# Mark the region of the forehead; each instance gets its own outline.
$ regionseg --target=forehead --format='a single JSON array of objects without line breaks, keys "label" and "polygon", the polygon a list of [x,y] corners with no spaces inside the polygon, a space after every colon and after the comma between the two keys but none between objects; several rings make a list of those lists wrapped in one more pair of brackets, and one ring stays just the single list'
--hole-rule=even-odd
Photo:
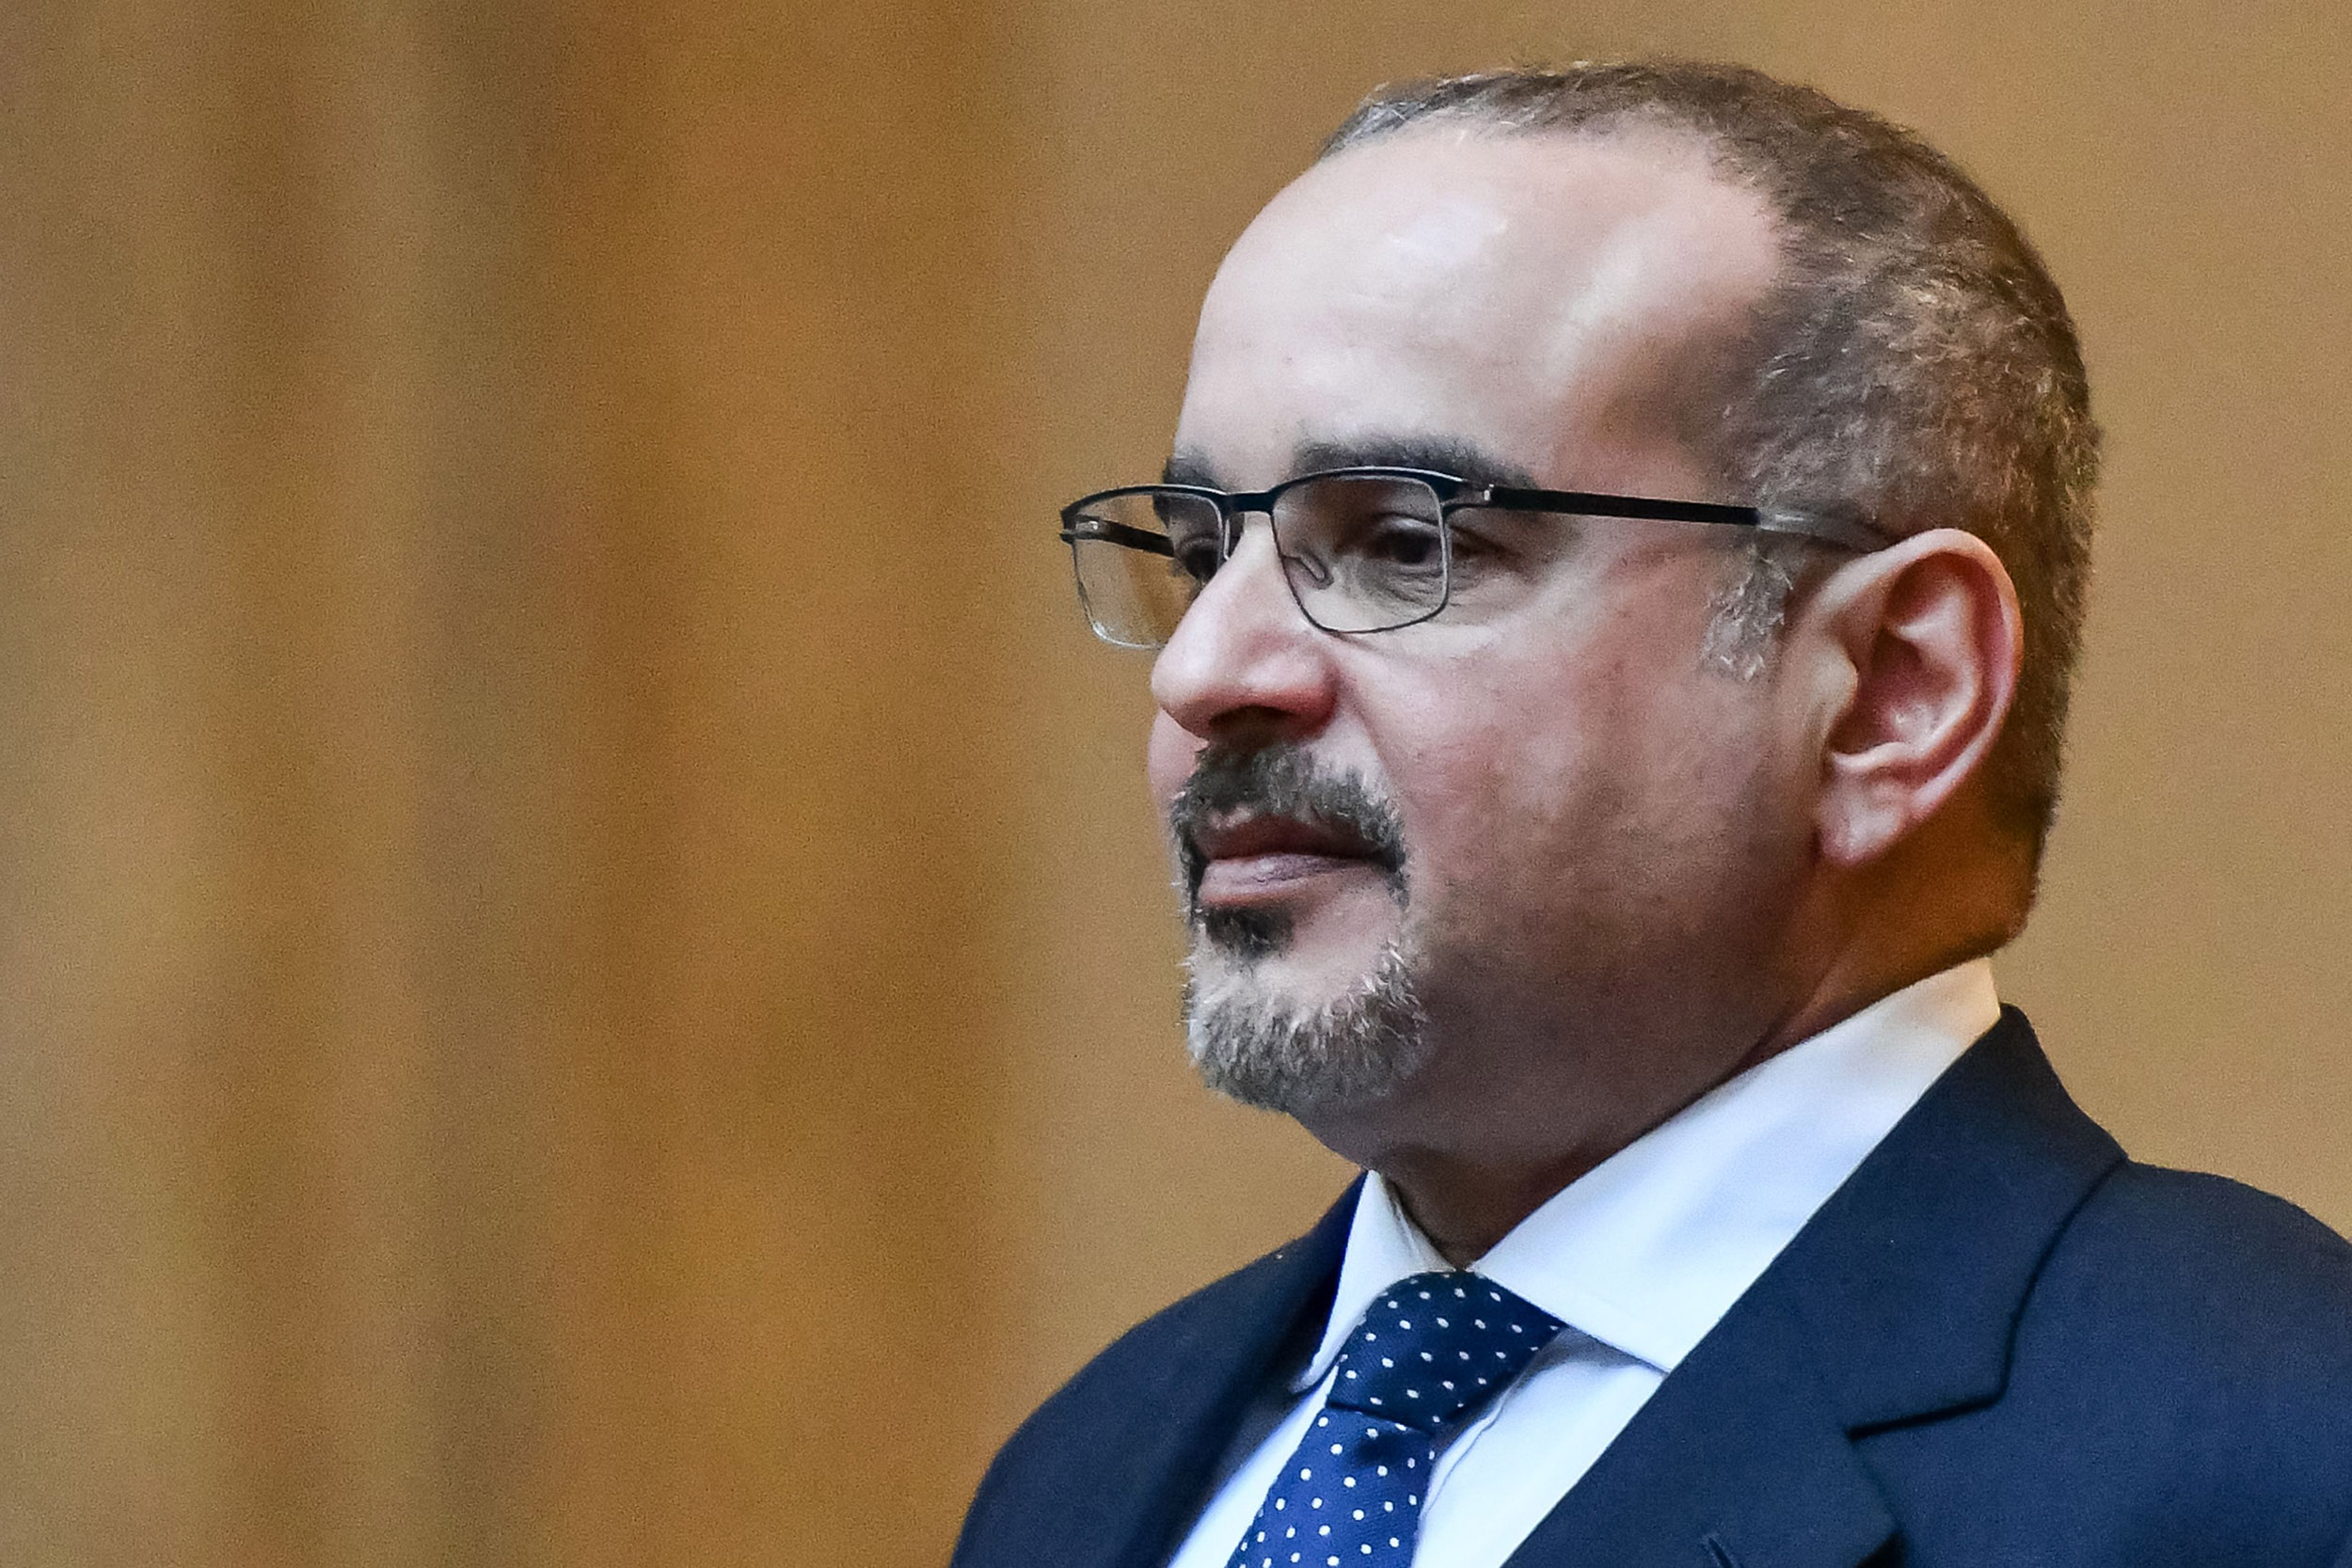
[{"label": "forehead", "polygon": [[1778,250],[1763,198],[1719,177],[1692,139],[1657,130],[1596,136],[1502,133],[1437,121],[1360,145],[1311,168],[1266,207],[1229,254],[1204,303],[1177,442],[1179,454],[1235,484],[1261,484],[1293,470],[1297,453],[1447,441],[1483,451],[1518,473],[1599,489],[1678,446],[1689,388],[1711,354],[1719,355],[1777,272]]}]

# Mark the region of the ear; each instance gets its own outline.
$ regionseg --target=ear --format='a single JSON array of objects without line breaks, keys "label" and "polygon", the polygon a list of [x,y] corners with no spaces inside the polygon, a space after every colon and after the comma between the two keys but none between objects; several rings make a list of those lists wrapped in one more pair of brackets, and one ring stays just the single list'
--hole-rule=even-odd
[{"label": "ear", "polygon": [[1804,617],[1814,626],[1822,775],[1815,823],[1821,854],[1834,864],[1857,866],[1877,859],[1939,809],[1979,769],[2000,732],[2014,695],[2023,652],[2023,623],[2013,584],[1995,554],[1981,539],[1958,530],[1937,528],[1849,563],[1821,584]]}]

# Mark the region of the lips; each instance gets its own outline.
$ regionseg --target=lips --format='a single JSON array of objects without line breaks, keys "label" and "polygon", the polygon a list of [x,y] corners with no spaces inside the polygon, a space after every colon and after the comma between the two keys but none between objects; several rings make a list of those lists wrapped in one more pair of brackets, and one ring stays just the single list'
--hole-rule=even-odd
[{"label": "lips", "polygon": [[1192,847],[1200,857],[1195,897],[1199,904],[1228,907],[1279,900],[1300,891],[1305,883],[1327,875],[1364,871],[1386,877],[1388,870],[1376,847],[1346,828],[1310,820],[1246,814],[1204,824],[1192,835]]},{"label": "lips", "polygon": [[1197,754],[1192,776],[1167,807],[1181,880],[1190,913],[1212,932],[1239,930],[1241,922],[1263,940],[1267,920],[1287,920],[1295,911],[1292,902],[1343,890],[1369,870],[1400,907],[1406,901],[1406,851],[1398,815],[1389,801],[1355,773],[1325,768],[1302,744],[1279,742],[1247,750],[1213,743]]}]

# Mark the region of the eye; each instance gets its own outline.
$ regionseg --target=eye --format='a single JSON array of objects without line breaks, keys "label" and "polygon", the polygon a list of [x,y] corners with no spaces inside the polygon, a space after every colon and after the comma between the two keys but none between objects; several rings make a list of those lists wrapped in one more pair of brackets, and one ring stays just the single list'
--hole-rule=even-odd
[{"label": "eye", "polygon": [[1513,546],[1489,536],[1479,529],[1466,526],[1458,519],[1452,524],[1448,542],[1452,564],[1456,574],[1489,566],[1513,554]]},{"label": "eye", "polygon": [[1222,563],[1224,521],[1215,503],[1202,497],[1167,490],[1152,492],[1151,504],[1157,529],[1165,535],[1171,577],[1188,581],[1194,591],[1207,582]]},{"label": "eye", "polygon": [[1436,497],[1424,483],[1378,475],[1331,475],[1302,484],[1292,498],[1282,522],[1297,555],[1324,558],[1336,574],[1410,578],[1434,578],[1441,573],[1445,553],[1442,515]]},{"label": "eye", "polygon": [[1221,564],[1217,542],[1214,535],[1204,533],[1172,538],[1173,569],[1176,574],[1188,578],[1197,585],[1205,585]]},{"label": "eye", "polygon": [[1444,558],[1440,530],[1421,517],[1391,514],[1371,522],[1356,543],[1357,551],[1366,562],[1383,566],[1413,570],[1435,570]]},{"label": "eye", "polygon": [[1470,614],[1499,605],[1528,590],[1557,564],[1565,538],[1556,517],[1473,511],[1457,515],[1449,525],[1447,577],[1452,600]]}]

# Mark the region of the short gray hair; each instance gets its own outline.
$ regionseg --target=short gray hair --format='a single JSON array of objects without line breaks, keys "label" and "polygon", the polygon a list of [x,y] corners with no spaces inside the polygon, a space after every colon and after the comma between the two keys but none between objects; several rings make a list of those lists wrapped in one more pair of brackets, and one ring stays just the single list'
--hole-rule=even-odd
[{"label": "short gray hair", "polygon": [[[1981,536],[2002,561],[2017,588],[2025,621],[2025,664],[2015,703],[1987,768],[1996,813],[2039,853],[2056,810],[2066,713],[2085,608],[2099,445],[2078,340],[2059,290],[2021,230],[1953,163],[1901,126],[1742,66],[1650,61],[1488,72],[1381,88],[1329,137],[1325,157],[1438,116],[1515,132],[1598,135],[1654,126],[1693,136],[1722,175],[1766,197],[1779,220],[1786,266],[1724,383],[1705,388],[1694,417],[1705,454],[1747,501],[1856,515],[1898,535],[1950,525]],[[1783,569],[1761,551],[1753,570]]]}]

